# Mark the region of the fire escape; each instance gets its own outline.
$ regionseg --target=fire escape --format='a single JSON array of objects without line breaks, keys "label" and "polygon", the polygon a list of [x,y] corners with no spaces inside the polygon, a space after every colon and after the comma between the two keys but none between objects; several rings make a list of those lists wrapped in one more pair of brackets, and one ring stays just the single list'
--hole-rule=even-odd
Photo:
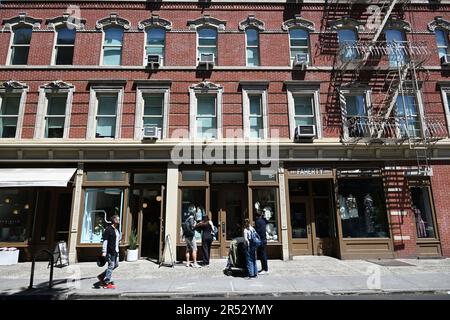
[{"label": "fire escape", "polygon": [[[333,79],[335,91],[339,100],[341,116],[343,127],[342,142],[347,145],[355,145],[360,142],[370,145],[399,145],[407,143],[410,150],[416,154],[417,168],[408,169],[408,173],[415,176],[427,176],[432,174],[429,163],[430,157],[430,144],[446,137],[447,133],[444,121],[425,114],[424,103],[420,93],[420,82],[418,74],[424,71],[422,67],[427,58],[433,53],[428,50],[426,42],[380,40],[383,31],[394,9],[403,10],[411,0],[380,0],[367,2],[367,5],[376,4],[380,10],[380,22],[375,29],[361,34],[361,39],[340,44],[335,60]],[[368,81],[367,76],[372,71],[376,76],[382,74],[384,80],[378,91],[372,90],[378,97],[383,96],[382,100],[369,104],[366,115],[347,116],[347,99],[341,88],[351,88],[357,85]],[[354,4],[362,5],[360,0],[330,0],[329,13],[324,16],[324,20],[337,17],[331,12],[338,12],[338,8],[343,8],[351,13]],[[389,63],[385,66],[378,62],[388,56]]]}]

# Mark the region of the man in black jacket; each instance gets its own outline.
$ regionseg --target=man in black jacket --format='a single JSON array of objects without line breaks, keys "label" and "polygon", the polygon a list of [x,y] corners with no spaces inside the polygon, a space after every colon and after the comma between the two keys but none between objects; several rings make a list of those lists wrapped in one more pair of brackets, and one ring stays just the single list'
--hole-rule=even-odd
[{"label": "man in black jacket", "polygon": [[267,221],[264,216],[263,216],[259,210],[256,211],[255,229],[259,236],[261,240],[261,244],[257,249],[257,255],[259,258],[261,262],[261,270],[258,272],[260,275],[269,273],[268,272],[267,253],[267,242],[266,231]]},{"label": "man in black jacket", "polygon": [[97,277],[104,288],[111,289],[116,289],[115,285],[111,282],[111,278],[113,270],[119,266],[119,244],[121,237],[119,229],[120,221],[120,217],[116,215],[111,217],[111,224],[107,226],[103,234],[102,256],[106,257],[108,265],[107,269],[101,274]]}]

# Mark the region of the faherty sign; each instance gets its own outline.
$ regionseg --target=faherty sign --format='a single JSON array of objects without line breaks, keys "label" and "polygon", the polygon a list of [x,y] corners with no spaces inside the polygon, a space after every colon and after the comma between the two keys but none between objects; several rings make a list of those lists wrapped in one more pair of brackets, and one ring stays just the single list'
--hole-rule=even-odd
[{"label": "faherty sign", "polygon": [[333,173],[332,169],[328,168],[309,168],[305,167],[307,168],[290,168],[288,171],[290,176],[303,176],[307,177],[312,176],[323,176],[332,177]]}]

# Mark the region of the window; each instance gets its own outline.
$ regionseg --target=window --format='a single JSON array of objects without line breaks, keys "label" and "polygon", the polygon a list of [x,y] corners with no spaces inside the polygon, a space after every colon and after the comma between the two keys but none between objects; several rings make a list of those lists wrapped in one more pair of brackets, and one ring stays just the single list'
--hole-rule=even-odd
[{"label": "window", "polygon": [[55,51],[55,65],[72,65],[73,63],[74,48],[76,32],[75,28],[71,29],[65,27],[57,29],[57,35]]},{"label": "window", "polygon": [[12,189],[0,188],[0,198],[1,202],[0,209],[0,242],[22,242],[27,241],[30,235],[30,228],[34,215],[34,211],[35,205],[34,205],[36,193],[35,189],[22,188],[16,189]]},{"label": "window", "polygon": [[216,101],[216,95],[197,95],[197,104],[196,127],[196,138],[217,138],[217,124]]},{"label": "window", "polygon": [[123,189],[117,188],[103,188],[101,189],[94,188],[85,190],[85,200],[83,220],[81,235],[81,243],[101,243],[103,232],[107,226],[108,223],[113,215],[118,215],[120,218],[120,224],[119,229],[121,232],[123,223],[122,219],[123,205],[123,196],[124,192]]},{"label": "window", "polygon": [[387,213],[385,204],[383,184],[381,179],[359,179],[340,179],[338,183],[339,197],[339,210],[342,226],[343,238],[384,238],[389,236],[388,229]]},{"label": "window", "polygon": [[351,29],[341,29],[337,31],[340,48],[340,57],[343,62],[348,62],[354,60],[358,57],[358,53],[356,49],[357,35],[356,31]]},{"label": "window", "polygon": [[416,224],[417,236],[419,238],[437,238],[432,208],[432,205],[430,187],[426,186],[418,187],[412,187],[410,188],[412,204],[412,210],[414,214]]},{"label": "window", "polygon": [[308,54],[308,60],[307,62],[309,63],[309,33],[306,31],[302,29],[290,29],[289,31],[290,43],[290,53],[291,63],[294,61],[296,54],[303,53],[304,53]]},{"label": "window", "polygon": [[262,95],[248,95],[249,103],[249,138],[260,138],[263,134],[262,129],[263,131],[263,126]]},{"label": "window", "polygon": [[95,181],[122,182],[126,180],[126,172],[116,171],[90,171],[86,173],[86,180],[89,181]]},{"label": "window", "polygon": [[19,115],[20,108],[21,94],[16,94],[14,95],[6,95],[0,96],[1,100],[0,109],[0,138],[15,138],[17,135],[17,131]]},{"label": "window", "polygon": [[304,125],[315,125],[315,117],[313,103],[313,96],[294,96],[295,116],[295,126]]},{"label": "window", "polygon": [[403,65],[408,62],[407,52],[407,48],[405,47],[406,41],[406,36],[404,31],[393,29],[389,29],[385,31],[385,35],[387,43],[387,47],[389,59],[389,67],[397,67]]},{"label": "window", "polygon": [[66,114],[67,94],[60,94],[58,95],[48,95],[47,97],[48,101],[46,117],[45,118],[45,138],[63,138],[65,125]]},{"label": "window", "polygon": [[97,94],[97,104],[96,129],[96,137],[99,138],[106,138],[104,137],[115,138],[116,136],[116,126],[117,114],[118,94],[101,94]]},{"label": "window", "polygon": [[199,60],[201,55],[202,54],[214,54],[214,61],[216,65],[217,63],[217,30],[212,28],[202,28],[197,31],[198,37],[198,50],[197,55]]},{"label": "window", "polygon": [[144,106],[143,125],[144,127],[149,126],[155,126],[159,128],[163,128],[164,108],[164,94],[149,94],[143,96],[144,102]]},{"label": "window", "polygon": [[123,30],[122,28],[114,27],[109,27],[104,30],[104,34],[103,57],[103,65],[114,65],[118,66],[121,65],[122,57]]},{"label": "window", "polygon": [[11,48],[11,52],[10,65],[25,65],[28,63],[28,59],[31,39],[32,33],[32,27],[19,27],[13,30],[13,40]]},{"label": "window", "polygon": [[400,126],[400,134],[403,138],[405,136],[416,137],[421,137],[421,126],[417,108],[416,100],[415,96],[411,95],[404,96],[398,95],[396,103],[396,114],[397,120]]},{"label": "window", "polygon": [[448,34],[446,31],[438,29],[435,30],[437,46],[438,50],[439,57],[440,59],[444,56],[448,54],[448,49],[449,45],[448,38]]},{"label": "window", "polygon": [[260,65],[259,58],[259,34],[257,30],[253,29],[247,29],[246,32],[246,42],[247,50],[246,48],[247,58],[247,66],[258,66]]},{"label": "window", "polygon": [[150,55],[159,55],[161,58],[162,64],[163,64],[165,53],[165,30],[160,28],[151,28],[146,31],[147,37],[145,50],[146,52],[145,58],[147,62],[147,56]]},{"label": "window", "polygon": [[[182,191],[181,216],[181,223],[186,221],[190,214],[193,214],[196,221],[201,221],[206,214],[205,208],[206,206],[206,193],[205,189],[193,188],[183,188]],[[197,242],[201,240],[201,233],[196,230],[195,233],[194,238]],[[180,241],[183,241],[182,235],[182,231],[180,229]]]},{"label": "window", "polygon": [[252,197],[254,205],[254,215],[253,219],[257,219],[255,214],[258,210],[267,220],[266,231],[267,241],[270,242],[279,241],[278,230],[278,216],[277,203],[276,188],[254,188],[252,191]]},{"label": "window", "polygon": [[346,108],[347,114],[346,116],[348,129],[348,133],[350,137],[364,137],[366,132],[368,134],[367,126],[366,128],[367,116],[366,103],[364,95],[345,95],[346,104]]}]

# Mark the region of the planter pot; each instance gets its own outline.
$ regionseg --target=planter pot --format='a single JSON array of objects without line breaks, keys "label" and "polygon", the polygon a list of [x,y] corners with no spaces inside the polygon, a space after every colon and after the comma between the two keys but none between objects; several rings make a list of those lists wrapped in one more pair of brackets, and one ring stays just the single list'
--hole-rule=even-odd
[{"label": "planter pot", "polygon": [[138,259],[138,249],[132,250],[128,249],[127,252],[127,259],[125,259],[129,262],[137,261]]},{"label": "planter pot", "polygon": [[19,255],[19,250],[15,250],[13,251],[0,251],[0,265],[13,265],[18,263]]}]

